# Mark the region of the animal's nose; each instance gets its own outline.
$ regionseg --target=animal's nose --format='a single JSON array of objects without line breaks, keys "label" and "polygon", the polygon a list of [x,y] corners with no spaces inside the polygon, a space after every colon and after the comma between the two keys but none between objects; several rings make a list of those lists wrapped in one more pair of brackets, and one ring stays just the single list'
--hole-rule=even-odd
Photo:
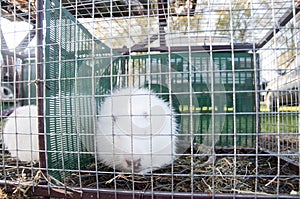
[{"label": "animal's nose", "polygon": [[138,158],[132,157],[126,157],[125,160],[127,164],[128,167],[131,168],[133,167],[134,170],[138,170],[139,168],[140,166],[141,168],[141,159],[139,156]]}]

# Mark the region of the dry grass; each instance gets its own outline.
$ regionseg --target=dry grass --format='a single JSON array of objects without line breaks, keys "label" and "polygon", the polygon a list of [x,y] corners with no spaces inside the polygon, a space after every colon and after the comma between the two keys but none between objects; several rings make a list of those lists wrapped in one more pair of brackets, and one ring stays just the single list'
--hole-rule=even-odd
[{"label": "dry grass", "polygon": [[[288,195],[291,193],[299,195],[299,167],[297,170],[292,164],[285,162],[280,159],[262,152],[257,153],[252,149],[237,149],[235,154],[233,149],[222,148],[217,150],[216,158],[212,163],[207,163],[208,156],[203,155],[202,145],[195,145],[193,155],[187,153],[178,158],[173,164],[155,171],[151,174],[137,174],[117,172],[101,164],[91,164],[79,172],[74,172],[64,180],[69,191],[75,191],[76,187],[95,188],[102,188],[114,190],[129,190],[156,191],[193,193],[234,193],[271,195],[275,194]],[[38,164],[18,162],[7,153],[2,153],[2,161],[6,165],[1,167],[1,171],[0,176],[2,180],[6,180],[12,182],[19,182],[20,184],[16,186],[10,198],[22,198],[26,197],[27,191],[33,186],[38,186],[40,179],[46,180],[50,184],[56,180],[50,176],[47,178],[41,174]],[[55,181],[55,185],[65,186],[60,182]],[[4,192],[2,197],[6,196]]]},{"label": "dry grass", "polygon": [[8,195],[2,190],[4,189],[0,189],[0,199],[8,199]]},{"label": "dry grass", "polygon": [[[210,193],[252,193],[268,195],[271,194],[289,194],[293,192],[299,193],[299,171],[291,169],[289,163],[279,164],[278,159],[272,156],[261,153],[255,156],[255,151],[248,151],[241,149],[236,156],[232,154],[226,154],[222,152],[217,157],[214,164],[205,164],[205,160],[201,154],[195,154],[192,156],[187,154],[182,156],[175,161],[173,166],[169,166],[153,172],[153,175],[149,174],[144,174],[116,173],[110,168],[105,167],[102,164],[98,165],[98,174],[91,172],[73,173],[67,180],[69,186],[79,186],[80,182],[82,187],[97,188],[95,187],[109,189],[153,191],[182,192],[191,193],[189,192]],[[96,164],[92,164],[86,168],[86,170],[95,171]],[[280,175],[277,174],[280,170]]]}]

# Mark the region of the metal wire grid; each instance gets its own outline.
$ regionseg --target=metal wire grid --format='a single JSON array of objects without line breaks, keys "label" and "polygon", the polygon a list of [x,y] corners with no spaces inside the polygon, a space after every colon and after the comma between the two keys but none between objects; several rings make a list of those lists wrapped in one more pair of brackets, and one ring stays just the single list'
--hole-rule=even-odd
[{"label": "metal wire grid", "polygon": [[[91,39],[81,39],[82,42],[99,40],[111,48],[118,48],[117,51],[127,53],[131,50],[137,51],[145,46],[147,53],[150,53],[150,47],[157,47],[161,45],[162,41],[153,40],[157,38],[161,39],[161,21],[165,16],[167,26],[162,30],[166,35],[166,46],[177,45],[207,44],[209,46],[213,44],[228,44],[232,46],[232,42],[248,42],[254,46],[248,50],[257,50],[254,45],[270,31],[276,32],[278,27],[279,31],[263,48],[258,49],[259,57],[259,67],[252,70],[256,86],[255,90],[241,90],[245,93],[254,93],[256,106],[239,114],[236,109],[240,101],[235,101],[239,92],[235,84],[232,88],[233,104],[233,134],[236,135],[238,128],[238,116],[244,114],[252,114],[255,118],[256,132],[245,132],[245,134],[255,135],[256,143],[253,148],[255,150],[243,154],[238,147],[236,136],[234,140],[233,151],[225,151],[226,156],[230,156],[234,159],[223,159],[224,155],[219,150],[215,155],[217,159],[213,161],[213,166],[208,173],[198,173],[197,166],[191,166],[187,173],[176,173],[174,163],[171,170],[154,173],[150,177],[149,183],[152,191],[157,189],[153,186],[164,176],[172,176],[170,194],[174,196],[178,190],[179,185],[185,183],[176,181],[181,177],[188,179],[188,193],[197,195],[200,191],[196,191],[198,186],[206,187],[203,192],[209,191],[214,194],[232,192],[239,193],[243,192],[243,184],[238,180],[247,176],[249,181],[254,180],[253,187],[247,193],[254,194],[250,197],[260,197],[259,194],[272,193],[272,198],[298,198],[290,194],[299,190],[299,169],[292,173],[286,174],[283,169],[287,167],[295,168],[289,163],[284,164],[284,167],[280,167],[282,161],[293,161],[296,166],[299,162],[299,111],[296,106],[290,107],[281,106],[278,110],[267,111],[263,103],[259,108],[258,97],[265,91],[258,88],[259,74],[265,74],[270,80],[278,78],[274,72],[277,68],[283,70],[287,73],[293,70],[293,66],[298,66],[299,31],[297,17],[293,18],[286,26],[282,27],[277,23],[285,14],[295,7],[294,2],[289,1],[271,2],[271,5],[263,1],[251,1],[242,5],[238,2],[228,2],[210,1],[206,3],[196,3],[191,17],[185,17],[186,13],[178,13],[182,16],[175,15],[168,10],[162,13],[159,6],[143,6],[131,7],[132,12],[128,12],[128,5],[121,1],[105,2],[81,2],[61,1],[62,5],[73,14],[75,19],[82,23],[92,34]],[[54,170],[61,171],[75,178],[63,179],[57,186],[77,187],[85,193],[95,193],[98,197],[105,193],[98,189],[103,187],[101,182],[108,182],[112,179],[110,188],[115,197],[123,192],[118,192],[118,187],[124,189],[123,185],[119,184],[122,180],[129,190],[137,189],[140,180],[138,176],[121,176],[115,171],[98,168],[93,165],[86,166],[88,167],[71,169],[65,168],[54,168]],[[33,11],[25,12],[34,7],[31,2],[22,4],[11,4],[7,1],[1,1],[1,8],[7,13],[12,13],[15,18],[2,13],[2,17],[15,21],[20,18],[25,21],[35,23]],[[141,76],[141,69],[137,69],[134,73],[124,74],[123,61],[115,62],[115,59],[109,59],[111,51],[107,53],[110,64],[115,64],[117,73],[97,74],[99,79],[104,78],[108,81],[124,82],[124,78],[129,81],[131,75]],[[275,166],[269,168],[271,173],[261,173],[261,159],[270,155],[257,152],[261,148],[270,153]],[[15,78],[10,82],[14,85],[26,82],[27,86],[35,78],[31,76],[34,62],[26,62],[22,63],[22,68],[30,71],[23,81]],[[21,176],[23,168],[31,170],[26,174],[29,179],[34,177],[40,168],[17,163],[16,177]],[[245,169],[251,164],[255,166],[253,174],[243,172],[244,167],[239,167],[238,160],[244,157],[249,160]],[[56,78],[48,80],[63,80],[58,84],[62,85],[66,82],[76,81],[79,86],[82,79],[89,79],[89,77],[75,77]],[[220,183],[217,178],[232,179],[231,183],[224,185],[225,189],[220,192],[216,189]],[[265,178],[264,184],[267,188],[271,183],[277,183],[275,190],[262,190],[259,186],[261,178]],[[190,158],[189,162],[195,164],[199,155],[195,152],[190,152],[183,157]],[[67,145],[66,153],[75,154],[78,160],[78,165],[81,165],[79,153],[84,153],[80,150],[71,151]],[[226,23],[226,18],[217,17],[216,13],[230,13],[232,23]],[[34,94],[30,93],[31,87],[22,98],[28,101],[34,101]],[[82,59],[88,65],[96,64],[95,58],[83,57],[75,60]],[[78,115],[80,107],[77,111],[64,114],[60,113],[56,116],[62,120],[70,114]],[[95,181],[91,187],[87,187],[84,180],[89,177]],[[63,27],[68,28],[61,20],[59,25],[53,25],[60,33]],[[4,172],[4,177],[7,187],[13,177]],[[46,65],[51,62],[63,67],[64,63],[60,60],[45,61]],[[61,46],[76,44],[75,40],[70,42],[61,40]],[[282,184],[286,178],[293,179],[294,185]],[[76,131],[80,125],[76,124],[70,135],[78,135]],[[213,135],[218,136],[216,123],[213,123]],[[51,188],[55,186],[48,181],[45,187],[55,193]],[[231,72],[239,72],[235,67],[236,63],[232,62]],[[278,103],[292,96],[288,95],[277,99]],[[216,121],[218,112],[212,111],[210,114]],[[96,111],[92,114],[87,112],[80,116],[96,116]],[[14,55],[13,59],[17,57],[16,48],[10,48]],[[186,59],[191,61],[193,56],[190,50]],[[123,56],[129,60],[134,60],[134,55]],[[284,186],[290,187],[290,193],[284,192]],[[232,82],[239,81],[239,77],[233,76]],[[3,159],[3,165],[10,163],[8,159]],[[107,93],[99,93],[99,97],[106,97]],[[244,22],[244,26],[238,26],[237,21]],[[193,117],[191,112],[186,112],[187,117]],[[230,166],[232,173],[225,173]],[[184,6],[186,2],[180,2],[179,7]],[[66,59],[66,63],[72,63],[72,59]],[[211,155],[210,150],[201,153]],[[129,193],[127,197],[133,197],[135,193]],[[274,89],[274,93],[279,93],[280,89]],[[13,106],[17,103],[17,99],[13,99]],[[217,72],[209,69],[208,74]],[[98,85],[92,83],[92,90]],[[15,165],[4,167],[14,169]],[[15,64],[11,64],[4,66],[9,68]],[[151,193],[149,197],[154,197],[155,192]],[[125,69],[130,69],[129,65],[125,65]],[[187,34],[186,38],[182,39],[183,34]],[[294,46],[287,46],[294,41]],[[267,68],[269,64],[276,67]],[[28,54],[24,58],[32,58]],[[218,20],[218,26],[213,25]],[[31,33],[27,38],[33,38]],[[222,197],[232,197],[226,194]],[[34,180],[29,183],[35,185]],[[77,195],[79,193],[70,188]],[[62,20],[61,13],[58,19]],[[224,161],[217,162],[218,158]],[[20,185],[25,183],[19,180]],[[110,18],[97,18],[101,16]],[[91,56],[95,55],[93,49]],[[108,90],[112,89],[110,83]],[[105,175],[110,177],[102,179]],[[143,28],[146,23],[148,28]],[[50,47],[55,45],[50,42]],[[193,123],[190,119],[189,126]],[[91,19],[85,19],[87,15]],[[88,97],[96,95],[92,93]],[[201,180],[204,184],[198,184]],[[121,8],[124,4],[126,9]],[[215,89],[214,95],[218,94]],[[131,62],[135,64],[142,62]],[[64,72],[61,70],[59,76]],[[90,107],[96,108],[94,104]],[[191,88],[187,91],[191,93]],[[286,91],[291,91],[287,87]]]},{"label": "metal wire grid", "polygon": [[[140,15],[122,18],[115,17],[111,20],[107,18],[92,18],[91,27],[89,27],[88,23],[84,23],[88,29],[95,33],[95,37],[104,41],[111,39],[114,41],[111,45],[115,47],[132,46],[132,43],[136,44],[137,43],[151,35],[156,33],[155,31],[159,25],[160,21],[157,21],[157,18],[166,18],[166,22],[168,25],[166,28],[166,34],[174,35],[179,37],[186,33],[191,34],[195,37],[205,38],[205,42],[201,43],[208,43],[211,36],[213,40],[221,36],[224,38],[223,42],[228,42],[224,36],[230,36],[230,31],[233,31],[234,40],[237,42],[259,42],[266,33],[274,28],[280,27],[280,24],[276,24],[284,14],[290,10],[290,2],[274,2],[274,10],[271,6],[264,2],[257,2],[242,4],[239,2],[217,2],[211,1],[206,4],[196,3],[196,10],[199,10],[188,18],[175,14],[170,11],[163,11],[161,15],[158,9],[155,15],[150,12],[146,15]],[[229,18],[228,13],[232,13],[232,28],[228,22]],[[123,37],[124,39],[118,40],[119,37]],[[126,26],[120,25],[126,23]],[[113,28],[113,32],[112,30],[107,27]],[[112,35],[108,36],[111,31]],[[157,42],[155,45],[159,45]],[[118,44],[117,42],[122,42]]]},{"label": "metal wire grid", "polygon": [[[266,108],[269,112],[262,113],[261,122],[267,124],[267,128],[261,128],[262,136],[261,148],[262,147],[267,150],[273,151],[298,164],[299,144],[297,140],[299,139],[299,108],[297,105],[299,101],[299,23],[297,19],[299,19],[299,13],[293,19],[286,24],[284,28],[281,28],[275,36],[264,48],[260,49],[262,57],[261,60],[261,65],[266,66],[261,72],[263,76],[268,78],[269,82],[264,94],[266,104],[264,104]],[[285,107],[282,105],[290,105],[290,107]]]}]

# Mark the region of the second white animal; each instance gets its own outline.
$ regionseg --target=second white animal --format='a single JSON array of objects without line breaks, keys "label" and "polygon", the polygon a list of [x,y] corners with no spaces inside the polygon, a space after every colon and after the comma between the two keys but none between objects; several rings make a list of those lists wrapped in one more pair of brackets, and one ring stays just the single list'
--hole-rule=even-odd
[{"label": "second white animal", "polygon": [[39,160],[38,145],[38,137],[37,106],[32,105],[30,106],[25,106],[16,108],[14,112],[8,117],[3,129],[3,140],[6,147],[10,152],[12,156],[22,161],[35,161]]}]

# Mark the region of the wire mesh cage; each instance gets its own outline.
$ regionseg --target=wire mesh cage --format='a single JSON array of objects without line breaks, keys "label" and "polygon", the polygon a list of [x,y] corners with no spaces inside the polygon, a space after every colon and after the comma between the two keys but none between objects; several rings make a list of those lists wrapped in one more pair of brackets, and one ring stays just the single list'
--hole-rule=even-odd
[{"label": "wire mesh cage", "polygon": [[187,0],[149,0],[100,0],[88,1],[58,0],[32,1],[3,0],[1,4],[0,26],[1,44],[1,105],[2,117],[1,144],[2,148],[0,185],[3,198],[40,196],[70,198],[257,198],[299,198],[300,193],[299,146],[300,141],[299,92],[300,81],[299,74],[299,1],[230,0]]}]

